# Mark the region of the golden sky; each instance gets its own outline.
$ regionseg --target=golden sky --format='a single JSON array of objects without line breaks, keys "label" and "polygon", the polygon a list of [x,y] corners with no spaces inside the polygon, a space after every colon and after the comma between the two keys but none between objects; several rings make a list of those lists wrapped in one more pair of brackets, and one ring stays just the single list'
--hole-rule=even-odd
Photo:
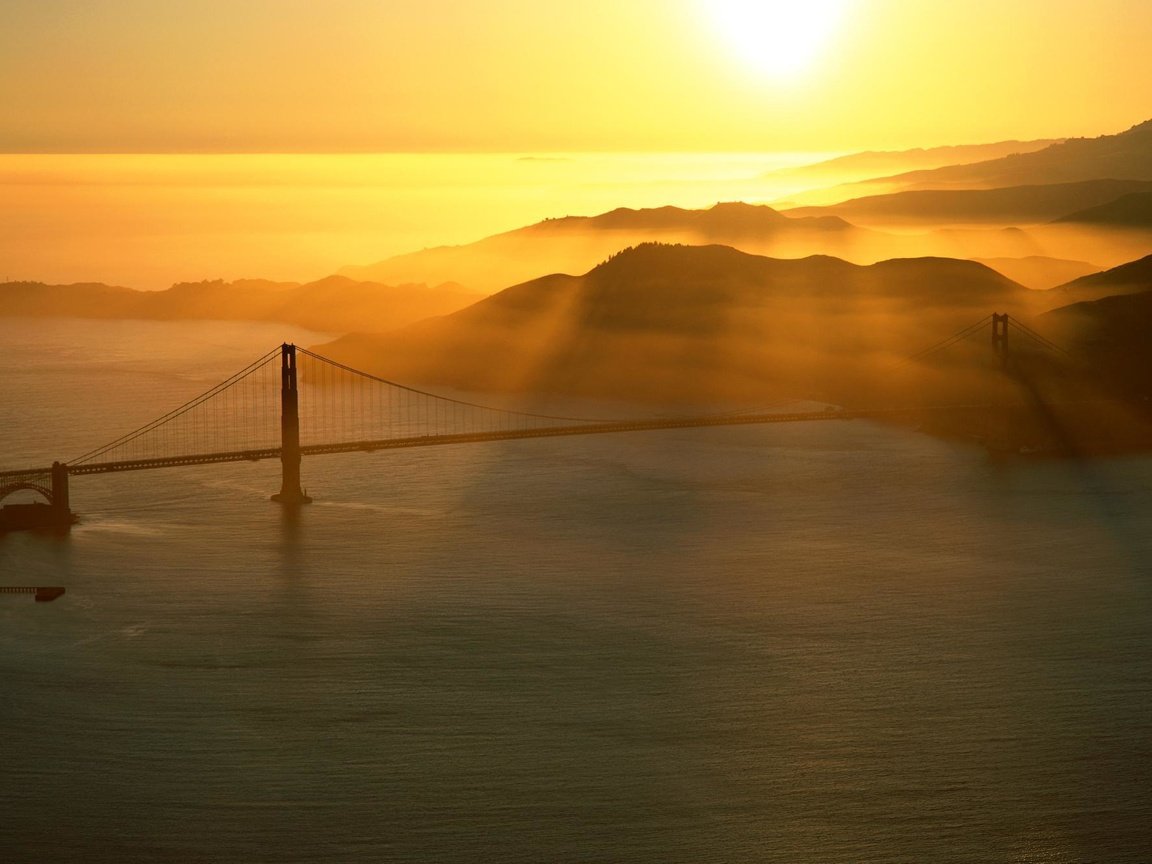
[{"label": "golden sky", "polygon": [[[570,3],[511,0],[4,0],[0,8],[0,152],[679,151],[832,151],[1114,133],[1152,116],[1152,2],[1137,0],[586,0]],[[802,57],[779,57],[800,45]]]}]

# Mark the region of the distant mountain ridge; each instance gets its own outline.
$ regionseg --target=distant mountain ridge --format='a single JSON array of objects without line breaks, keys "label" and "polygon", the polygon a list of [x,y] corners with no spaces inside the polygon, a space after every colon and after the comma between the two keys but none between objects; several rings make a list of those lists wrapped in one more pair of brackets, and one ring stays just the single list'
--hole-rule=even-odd
[{"label": "distant mountain ridge", "polygon": [[913,223],[950,224],[990,223],[997,224],[1043,224],[1091,207],[1110,204],[1120,197],[1134,194],[1152,194],[1152,181],[1104,179],[1093,179],[1067,183],[1038,184],[986,189],[939,189],[906,191],[853,199],[839,204],[820,207],[803,207],[785,211],[789,215],[812,218],[832,216],[876,226]]},{"label": "distant mountain ridge", "polygon": [[197,283],[178,283],[164,291],[142,291],[94,283],[54,285],[32,282],[0,283],[0,315],[33,317],[130,318],[159,320],[202,319],[277,321],[323,331],[387,331],[430,316],[456,311],[479,298],[459,285],[443,284],[431,289],[424,284],[395,286],[356,281],[338,275],[305,284],[268,282],[264,280],[208,281]]},{"label": "distant mountain ridge", "polygon": [[849,230],[853,227],[842,219],[827,216],[805,217],[790,216],[766,205],[757,205],[740,202],[720,202],[707,209],[687,209],[673,206],[639,209],[622,207],[591,217],[569,216],[549,219],[510,233],[563,231],[592,229],[601,230],[632,231],[649,229],[698,231],[709,235],[755,233],[783,229]]},{"label": "distant mountain ridge", "polygon": [[766,172],[761,176],[765,179],[780,178],[810,178],[814,180],[833,178],[837,182],[846,182],[845,178],[870,178],[915,170],[928,170],[948,166],[987,161],[1015,154],[1033,152],[1061,142],[1066,139],[1041,139],[1028,141],[1011,140],[984,144],[952,145],[896,151],[861,151],[814,163]]},{"label": "distant mountain ridge", "polygon": [[386,259],[371,265],[342,267],[339,272],[353,278],[390,282],[447,280],[490,292],[551,272],[583,272],[623,247],[648,242],[736,245],[787,258],[822,253],[832,254],[868,239],[872,235],[831,214],[796,217],[763,205],[721,203],[700,211],[668,206],[648,209],[619,208],[596,216],[571,216],[550,219],[464,245],[437,247]]},{"label": "distant mountain ridge", "polygon": [[1152,228],[1152,191],[1129,193],[1109,202],[1072,213],[1055,220],[1059,223],[1068,223],[1119,228]]},{"label": "distant mountain ridge", "polygon": [[1035,152],[1016,154],[979,162],[904,173],[875,179],[879,182],[897,184],[907,189],[979,188],[1078,182],[1105,178],[1152,181],[1152,120],[1148,120],[1117,134],[1097,137],[1067,139]]}]

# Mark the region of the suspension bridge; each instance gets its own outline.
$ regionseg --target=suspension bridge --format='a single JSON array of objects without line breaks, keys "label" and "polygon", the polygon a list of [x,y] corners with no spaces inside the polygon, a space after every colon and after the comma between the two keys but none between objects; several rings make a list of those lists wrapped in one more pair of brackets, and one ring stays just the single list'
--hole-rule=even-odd
[{"label": "suspension bridge", "polygon": [[[895,417],[927,409],[922,407],[855,410],[830,406],[818,411],[757,410],[752,412],[611,420],[552,415],[487,406],[402,385],[355,369],[287,342],[192,400],[112,442],[51,466],[0,471],[0,501],[19,490],[29,490],[42,500],[0,506],[0,529],[70,525],[77,520],[70,503],[70,478],[89,475],[219,463],[280,459],[282,488],[271,499],[291,506],[310,502],[300,482],[303,456],[534,438],[603,434],[651,430]],[[975,338],[991,326],[991,345],[1002,364],[1009,360],[1009,326],[1032,344],[1051,351],[1063,350],[1009,315],[994,314],[908,358],[908,362],[923,362],[958,343]],[[976,408],[987,406],[933,406],[941,409]]]}]

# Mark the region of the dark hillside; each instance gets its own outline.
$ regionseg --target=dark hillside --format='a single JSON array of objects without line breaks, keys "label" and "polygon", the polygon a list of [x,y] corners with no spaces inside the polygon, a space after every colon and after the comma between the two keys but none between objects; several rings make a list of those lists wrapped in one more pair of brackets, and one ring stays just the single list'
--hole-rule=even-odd
[{"label": "dark hillside", "polygon": [[581,277],[555,275],[517,285],[455,314],[383,338],[347,337],[320,349],[341,360],[401,380],[433,382],[468,389],[508,389],[671,400],[757,397],[800,388],[849,389],[861,379],[873,377],[875,364],[896,360],[994,311],[1026,308],[1034,294],[983,265],[968,261],[933,258],[894,260],[864,267],[822,255],[798,260],[763,258],[721,246],[694,247],[647,244],[621,252]]}]

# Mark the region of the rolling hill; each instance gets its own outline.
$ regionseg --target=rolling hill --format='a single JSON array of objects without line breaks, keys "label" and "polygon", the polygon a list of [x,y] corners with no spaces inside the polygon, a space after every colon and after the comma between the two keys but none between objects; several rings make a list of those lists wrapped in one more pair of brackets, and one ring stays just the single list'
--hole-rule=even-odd
[{"label": "rolling hill", "polygon": [[670,207],[637,210],[622,208],[592,217],[568,217],[551,219],[462,246],[437,247],[390,258],[371,265],[341,268],[340,273],[352,278],[388,282],[457,282],[488,293],[549,272],[583,272],[622,248],[646,242],[729,245],[760,254],[795,257],[817,254],[834,254],[848,257],[878,244],[891,254],[897,246],[886,245],[891,238],[860,229],[835,216],[825,214],[796,218],[769,207],[729,202],[702,211]]},{"label": "rolling hill", "polygon": [[1119,229],[1134,229],[1147,230],[1152,229],[1152,191],[1129,193],[1109,202],[1072,213],[1054,221],[1059,223],[1109,227]]},{"label": "rolling hill", "polygon": [[1152,330],[1152,284],[1146,290],[1073,303],[1048,312],[1041,317],[1045,330],[1073,350],[1076,355],[1091,365],[1100,379],[1113,389],[1128,397],[1137,399],[1147,409],[1152,393],[1152,341],[1148,335]]},{"label": "rolling hill", "polygon": [[863,197],[824,207],[803,207],[785,211],[787,215],[799,217],[838,217],[863,226],[878,227],[913,225],[1019,225],[1048,223],[1075,212],[1112,203],[1122,196],[1137,193],[1147,195],[1152,194],[1152,182],[1135,180],[1093,179],[1076,182],[1018,186],[990,189],[942,189],[910,191]]},{"label": "rolling hill", "polygon": [[971,259],[988,266],[1016,282],[1034,290],[1046,290],[1085,276],[1100,272],[1101,268],[1088,262],[1040,256],[1025,256],[1023,257],[1007,257],[977,258]]},{"label": "rolling hill", "polygon": [[453,315],[415,325],[385,338],[349,335],[321,348],[327,355],[399,380],[425,382],[473,390],[508,390],[677,401],[704,399],[761,397],[800,390],[845,391],[876,378],[876,369],[985,316],[990,310],[1026,309],[1033,293],[981,264],[948,259],[905,259],[860,266],[827,256],[783,260],[752,255],[724,246],[693,247],[646,244],[619,253],[582,276],[552,275],[513,286]]},{"label": "rolling hill", "polygon": [[1025,185],[1070,183],[1108,178],[1152,181],[1152,119],[1118,134],[1089,138],[1068,139],[1034,152],[1016,154],[979,162],[904,173],[875,180],[907,189],[945,189],[1005,187]]},{"label": "rolling hill", "polygon": [[[818,162],[765,172],[760,179],[803,187],[816,186],[826,190],[831,186],[844,192],[839,195],[817,194],[823,200],[805,203],[819,203],[860,196],[860,192],[852,193],[851,184],[870,181],[874,178],[910,172],[986,161],[1016,154],[1034,152],[1052,145],[1064,139],[1046,139],[1029,141],[1006,141],[984,144],[943,146],[896,151],[867,151],[848,154]],[[803,200],[816,189],[793,194]]]},{"label": "rolling hill", "polygon": [[1055,298],[1060,298],[1062,303],[1069,303],[1101,299],[1109,296],[1133,294],[1152,291],[1152,254],[1145,257],[1102,272],[1081,277],[1054,288],[1049,293]]}]

